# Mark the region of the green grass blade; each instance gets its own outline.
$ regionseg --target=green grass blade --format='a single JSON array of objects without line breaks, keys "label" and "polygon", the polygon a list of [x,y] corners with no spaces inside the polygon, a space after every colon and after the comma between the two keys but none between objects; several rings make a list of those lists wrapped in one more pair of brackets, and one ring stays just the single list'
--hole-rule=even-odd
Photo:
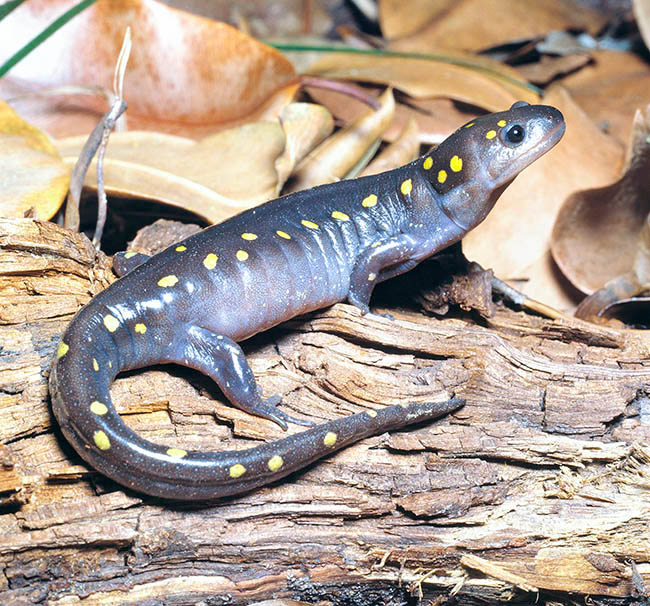
[{"label": "green grass blade", "polygon": [[35,48],[68,22],[78,14],[97,1],[95,0],[83,0],[62,15],[24,46],[20,49],[2,65],[0,65],[0,77],[4,76],[7,72]]},{"label": "green grass blade", "polygon": [[502,80],[516,86],[530,90],[542,96],[543,91],[536,86],[523,80],[519,80],[484,66],[478,65],[469,59],[447,56],[443,54],[434,54],[393,51],[378,49],[363,49],[341,46],[291,44],[268,42],[266,43],[280,51],[303,52],[313,51],[373,55],[380,57],[391,57],[429,60],[464,67],[489,74],[496,79]]},{"label": "green grass blade", "polygon": [[0,21],[10,13],[21,4],[26,0],[10,0],[3,3],[0,7]]}]

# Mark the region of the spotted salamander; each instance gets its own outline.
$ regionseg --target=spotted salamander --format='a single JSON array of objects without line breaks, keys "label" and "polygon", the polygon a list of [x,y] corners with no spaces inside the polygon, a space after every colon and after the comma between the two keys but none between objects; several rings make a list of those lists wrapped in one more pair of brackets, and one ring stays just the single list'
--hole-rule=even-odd
[{"label": "spotted salamander", "polygon": [[485,218],[506,186],[527,166],[559,142],[565,127],[562,114],[554,107],[517,102],[507,111],[480,117],[460,128],[432,152],[403,167],[373,176],[337,182],[278,198],[200,232],[150,258],[127,254],[118,259],[118,274],[128,272],[77,313],[59,342],[49,378],[53,409],[64,434],[82,458],[99,471],[126,486],[150,495],[183,500],[201,500],[239,493],[276,480],[352,442],[379,433],[439,416],[461,406],[461,400],[388,406],[327,422],[285,438],[246,450],[219,452],[187,451],[178,446],[163,446],[144,440],[125,425],[111,403],[109,388],[118,372],[163,363],[176,363],[197,369],[213,379],[233,405],[286,427],[287,421],[297,422],[277,408],[280,397],[263,398],[238,342],[295,316],[346,300],[366,313],[375,284],[413,268],[416,264],[457,241]]}]

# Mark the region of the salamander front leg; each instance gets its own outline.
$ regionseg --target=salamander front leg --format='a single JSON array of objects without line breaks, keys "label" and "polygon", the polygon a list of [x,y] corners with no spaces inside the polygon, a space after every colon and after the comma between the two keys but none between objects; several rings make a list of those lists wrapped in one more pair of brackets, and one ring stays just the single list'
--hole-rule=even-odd
[{"label": "salamander front leg", "polygon": [[412,237],[405,234],[401,234],[381,242],[373,247],[368,248],[360,254],[351,272],[350,285],[347,299],[352,304],[359,308],[364,315],[369,312],[369,303],[372,292],[376,284],[381,281],[408,271],[419,262],[412,258],[418,250],[417,243]]},{"label": "salamander front leg", "polygon": [[196,369],[211,377],[219,386],[229,401],[234,405],[247,412],[273,421],[283,428],[287,429],[287,422],[308,426],[313,425],[306,421],[294,418],[278,409],[277,406],[281,400],[280,396],[274,396],[264,399],[261,395],[261,391],[255,380],[253,373],[240,346],[229,338],[199,327],[191,327],[188,331],[188,341],[183,351],[183,364]]}]

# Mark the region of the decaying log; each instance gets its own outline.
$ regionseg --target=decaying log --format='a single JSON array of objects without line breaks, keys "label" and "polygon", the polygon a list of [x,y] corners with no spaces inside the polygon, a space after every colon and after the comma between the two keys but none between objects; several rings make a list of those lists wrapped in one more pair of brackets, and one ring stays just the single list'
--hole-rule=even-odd
[{"label": "decaying log", "polygon": [[[285,411],[317,422],[396,402],[428,399],[445,390],[467,398],[467,406],[438,422],[368,439],[267,488],[208,504],[169,503],[127,491],[85,466],[63,439],[49,408],[46,375],[59,336],[75,310],[114,279],[107,257],[95,251],[86,238],[48,223],[26,219],[0,222],[0,604],[247,604],[272,598],[353,604],[415,603],[455,594],[463,603],[522,600],[530,603],[547,595],[563,604],[572,595],[640,600],[650,584],[650,358],[644,343],[625,333],[594,326],[547,321],[500,307],[492,319],[479,322],[472,313],[442,320],[411,311],[391,310],[395,321],[372,314],[362,318],[355,308],[344,304],[289,322],[244,344],[265,393],[282,393]],[[112,387],[113,400],[128,424],[148,438],[188,449],[243,448],[284,434],[273,424],[231,408],[208,378],[179,367],[161,367],[121,376]]]}]

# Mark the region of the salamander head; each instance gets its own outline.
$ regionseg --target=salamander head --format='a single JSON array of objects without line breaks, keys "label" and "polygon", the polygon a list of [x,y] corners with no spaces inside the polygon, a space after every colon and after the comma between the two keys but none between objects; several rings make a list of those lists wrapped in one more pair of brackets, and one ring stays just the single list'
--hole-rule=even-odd
[{"label": "salamander head", "polygon": [[[430,154],[421,159],[421,167],[427,178],[441,197],[439,201],[444,211],[457,223],[467,229],[476,225],[485,217],[504,188],[525,168],[557,144],[566,130],[562,113],[554,107],[542,105],[531,105],[519,100],[507,111],[482,116],[461,127]],[[470,193],[463,202],[462,191]]]}]

